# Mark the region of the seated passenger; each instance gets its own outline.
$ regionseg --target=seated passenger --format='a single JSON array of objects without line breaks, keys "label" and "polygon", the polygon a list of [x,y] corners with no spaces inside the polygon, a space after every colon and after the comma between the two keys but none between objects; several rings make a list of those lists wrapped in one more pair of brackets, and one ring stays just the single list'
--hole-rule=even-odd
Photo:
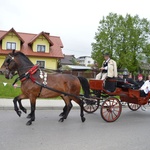
[{"label": "seated passenger", "polygon": [[138,83],[133,80],[132,75],[131,73],[124,75],[120,74],[117,79],[117,87],[124,88],[139,89],[139,87]]},{"label": "seated passenger", "polygon": [[138,76],[138,80],[136,82],[138,85],[140,89],[144,83],[143,77],[142,74],[139,74]]},{"label": "seated passenger", "polygon": [[117,81],[117,87],[118,87],[122,88],[124,84],[124,78],[123,74],[120,73],[118,76]]},{"label": "seated passenger", "polygon": [[146,97],[148,93],[149,91],[150,93],[150,75],[148,75],[148,80],[146,81],[145,82],[140,89],[140,96],[142,97]]},{"label": "seated passenger", "polygon": [[117,77],[117,67],[116,62],[112,59],[111,59],[109,54],[107,53],[105,53],[104,56],[105,61],[103,63],[101,68],[100,69],[100,73],[96,75],[96,79],[101,80],[103,80],[107,78],[107,77],[110,78]]},{"label": "seated passenger", "polygon": [[131,72],[126,79],[127,83],[132,84],[132,87],[135,89],[139,89],[140,88],[137,82],[133,80]]}]

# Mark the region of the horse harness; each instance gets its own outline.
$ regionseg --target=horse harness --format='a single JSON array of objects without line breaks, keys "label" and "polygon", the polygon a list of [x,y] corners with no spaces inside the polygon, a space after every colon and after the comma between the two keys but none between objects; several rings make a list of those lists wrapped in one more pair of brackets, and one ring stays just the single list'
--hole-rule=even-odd
[{"label": "horse harness", "polygon": [[[15,80],[13,84],[12,85],[14,86],[16,82],[20,81],[22,82],[26,80],[27,79],[31,79],[32,82],[35,83],[41,87],[40,90],[39,95],[38,93],[38,98],[40,95],[43,87],[44,88],[45,88],[52,91],[63,94],[66,96],[66,95],[68,96],[72,96],[78,98],[83,98],[69,93],[63,92],[47,86],[47,73],[40,70],[38,65],[36,65],[34,66],[28,71],[17,78]],[[40,71],[40,75],[39,75],[42,80],[43,78],[43,83],[41,83],[34,78],[33,76],[38,70]]]},{"label": "horse harness", "polygon": [[[37,65],[34,66],[25,73],[21,75],[17,78],[15,80],[12,85],[14,86],[16,82],[21,81],[22,82],[26,80],[27,79],[31,79],[32,82],[35,83],[35,78],[32,76],[39,70],[39,66]],[[38,95],[39,98],[40,95],[42,90],[42,86],[41,85],[40,91]],[[40,69],[40,71],[41,71],[41,70]]]}]

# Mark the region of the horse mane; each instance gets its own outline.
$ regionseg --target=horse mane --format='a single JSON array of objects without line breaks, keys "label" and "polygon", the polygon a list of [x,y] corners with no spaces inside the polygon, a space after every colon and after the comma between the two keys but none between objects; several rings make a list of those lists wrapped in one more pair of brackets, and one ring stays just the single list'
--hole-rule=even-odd
[{"label": "horse mane", "polygon": [[20,56],[22,58],[20,59],[31,65],[33,65],[33,64],[27,56],[21,52],[18,52],[14,53],[14,56]]}]

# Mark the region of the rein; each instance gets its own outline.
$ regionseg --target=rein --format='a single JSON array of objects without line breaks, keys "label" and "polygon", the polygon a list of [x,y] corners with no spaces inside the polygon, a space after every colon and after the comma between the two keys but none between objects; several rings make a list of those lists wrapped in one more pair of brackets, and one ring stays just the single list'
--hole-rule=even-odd
[{"label": "rein", "polygon": [[76,96],[76,95],[65,92],[60,91],[50,87],[44,84],[40,83],[39,82],[35,80],[34,82],[38,85],[42,87],[42,88],[46,88],[47,89],[57,93],[64,94],[65,96],[68,95],[66,96],[70,96],[74,97],[79,98],[79,96]]}]

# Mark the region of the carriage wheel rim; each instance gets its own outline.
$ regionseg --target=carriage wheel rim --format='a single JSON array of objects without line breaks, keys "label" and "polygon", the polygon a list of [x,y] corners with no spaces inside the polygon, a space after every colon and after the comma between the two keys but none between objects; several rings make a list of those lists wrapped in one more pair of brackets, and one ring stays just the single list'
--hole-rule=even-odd
[{"label": "carriage wheel rim", "polygon": [[99,100],[95,100],[96,103],[95,104],[93,103],[94,104],[90,103],[92,104],[87,104],[85,100],[85,102],[83,106],[83,110],[88,113],[92,113],[96,111],[99,107]]},{"label": "carriage wheel rim", "polygon": [[108,97],[110,98],[106,99],[102,105],[101,110],[101,115],[104,120],[108,122],[112,122],[116,121],[119,117],[121,113],[122,107],[120,102],[117,98],[113,97]]},{"label": "carriage wheel rim", "polygon": [[142,105],[132,103],[128,103],[128,105],[129,109],[133,111],[137,111],[141,106]]}]

